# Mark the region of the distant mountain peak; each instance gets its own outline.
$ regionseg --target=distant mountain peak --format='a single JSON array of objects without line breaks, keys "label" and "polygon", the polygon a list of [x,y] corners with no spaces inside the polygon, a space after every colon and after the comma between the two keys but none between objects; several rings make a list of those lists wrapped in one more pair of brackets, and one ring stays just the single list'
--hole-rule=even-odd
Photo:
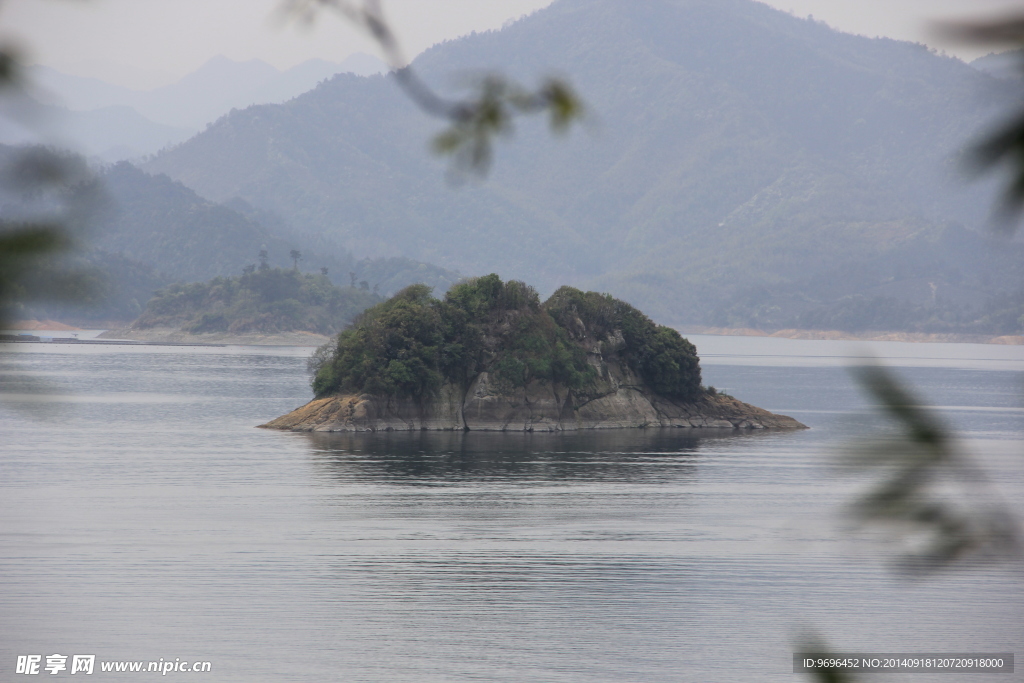
[{"label": "distant mountain peak", "polygon": [[[487,181],[452,191],[445,186],[443,165],[424,149],[441,124],[423,114],[387,79],[338,78],[290,102],[234,113],[183,145],[158,156],[146,168],[165,172],[217,201],[238,196],[361,253],[424,259],[471,274],[490,271],[551,286],[566,283],[606,291],[652,311],[663,321],[755,326],[790,321],[812,309],[840,302],[844,316],[869,297],[905,295],[911,279],[928,277],[950,292],[948,301],[977,301],[997,289],[985,280],[980,236],[964,229],[964,248],[939,239],[951,221],[977,229],[988,217],[992,186],[960,184],[955,155],[1017,98],[1012,89],[959,61],[907,42],[851,35],[750,0],[560,0],[501,31],[479,33],[433,46],[413,62],[425,79],[443,89],[457,77],[492,69],[529,84],[550,73],[566,74],[600,123],[600,134],[553,141],[541,120],[518,121],[515,141],[499,144],[494,171]],[[992,268],[1004,274],[1017,267],[1004,259]],[[950,265],[971,252],[973,261],[959,270]]]},{"label": "distant mountain peak", "polygon": [[[339,63],[321,59],[311,59],[282,71],[264,61],[257,59],[238,61],[221,54],[211,57],[197,69],[172,84],[148,91],[138,91],[109,84],[97,79],[72,76],[48,67],[32,66],[29,72],[35,86],[32,96],[39,101],[81,112],[88,112],[114,106],[129,107],[153,123],[150,137],[154,142],[147,146],[136,129],[132,131],[133,141],[116,141],[116,126],[103,131],[103,141],[82,140],[79,149],[90,150],[98,145],[104,148],[132,148],[142,154],[156,152],[170,139],[182,140],[181,130],[196,132],[233,109],[243,109],[254,104],[285,102],[314,88],[318,83],[344,72],[365,76],[388,71],[386,65],[376,57],[357,52]],[[5,139],[0,131],[0,141]]]},{"label": "distant mountain peak", "polygon": [[362,52],[356,52],[346,58],[338,65],[337,73],[353,73],[359,76],[368,76],[388,72],[389,68],[385,62],[378,58]]},{"label": "distant mountain peak", "polygon": [[194,78],[212,77],[251,78],[255,79],[266,78],[271,78],[279,73],[278,69],[264,61],[257,59],[238,61],[229,58],[223,55],[218,55],[209,59],[196,70],[180,79],[177,83],[166,87],[173,87]]}]

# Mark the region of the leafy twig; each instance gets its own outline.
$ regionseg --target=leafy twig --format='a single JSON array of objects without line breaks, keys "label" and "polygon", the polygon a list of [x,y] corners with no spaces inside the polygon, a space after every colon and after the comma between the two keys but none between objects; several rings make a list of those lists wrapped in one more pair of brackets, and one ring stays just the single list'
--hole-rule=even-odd
[{"label": "leafy twig", "polygon": [[[994,131],[975,143],[965,156],[968,169],[976,173],[986,173],[1004,166],[1008,167],[1009,177],[996,213],[999,223],[1009,232],[1015,232],[1018,226],[1016,220],[1024,210],[1024,111],[1020,111]],[[1024,15],[1014,14],[997,20],[946,22],[935,25],[938,33],[948,39],[971,44],[1012,46],[1024,49]],[[1024,74],[1024,51],[1020,52],[1019,58],[1021,70]]]},{"label": "leafy twig", "polygon": [[884,524],[902,533],[903,540],[924,542],[918,550],[907,553],[900,562],[901,568],[913,575],[922,575],[970,558],[996,558],[1018,553],[1020,548],[1019,533],[1015,519],[998,500],[983,473],[958,446],[944,425],[886,370],[878,366],[866,366],[856,370],[859,383],[879,404],[879,409],[899,426],[899,438],[862,445],[851,452],[846,460],[855,466],[882,470],[886,476],[851,506],[852,515],[862,523]]},{"label": "leafy twig", "polygon": [[385,16],[379,0],[364,0],[360,3],[349,0],[285,0],[282,8],[285,14],[311,23],[322,8],[333,10],[376,41],[398,84],[410,99],[426,113],[449,121],[450,127],[435,137],[433,147],[437,153],[451,156],[457,169],[485,175],[493,162],[493,139],[512,133],[514,119],[519,116],[547,112],[552,132],[565,133],[584,113],[584,105],[569,84],[557,78],[546,78],[536,90],[528,89],[497,74],[490,74],[477,79],[474,85],[475,95],[465,100],[452,100],[440,96],[420,79],[401,51],[399,43]]}]

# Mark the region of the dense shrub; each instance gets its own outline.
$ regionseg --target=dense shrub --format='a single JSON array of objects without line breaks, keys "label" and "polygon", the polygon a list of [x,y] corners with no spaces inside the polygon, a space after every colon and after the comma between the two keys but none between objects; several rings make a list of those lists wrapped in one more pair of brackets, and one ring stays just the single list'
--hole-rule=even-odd
[{"label": "dense shrub", "polygon": [[393,394],[415,397],[428,395],[438,388],[443,380],[437,366],[438,349],[442,341],[440,319],[429,290],[425,285],[411,285],[390,299],[367,310],[354,326],[339,335],[336,351],[329,366],[315,376],[313,387],[318,395],[338,391],[358,393]]},{"label": "dense shrub", "polygon": [[464,385],[483,370],[491,370],[500,385],[519,388],[538,378],[580,388],[596,375],[586,361],[586,353],[571,342],[541,306],[536,290],[517,280],[504,283],[494,274],[462,282],[452,287],[442,301],[430,297],[427,286],[410,286],[389,300],[367,310],[338,339],[336,347],[328,357],[320,350],[312,388],[318,396],[339,392],[392,394],[419,399],[434,392],[445,380]]},{"label": "dense shrub", "polygon": [[583,392],[598,379],[596,370],[587,362],[587,351],[581,343],[588,338],[600,339],[619,330],[626,344],[618,353],[661,395],[691,399],[700,393],[700,372],[695,348],[672,329],[657,326],[634,308],[609,296],[564,287],[542,305],[535,290],[520,281],[503,282],[493,274],[453,285],[443,300],[434,299],[423,284],[409,287],[387,301],[368,309],[341,335],[333,349],[319,349],[311,366],[316,396],[340,393],[398,395],[418,399],[434,393],[446,380],[463,386],[480,372],[489,371],[503,388],[523,387],[535,380],[554,382]]},{"label": "dense shrub", "polygon": [[569,287],[562,287],[554,293],[544,305],[556,322],[578,340],[588,337],[599,340],[618,329],[622,334],[626,347],[620,352],[622,360],[642,377],[647,384],[659,394],[673,398],[692,399],[701,394],[701,375],[696,348],[673,329],[657,325],[641,312],[627,303],[613,298],[609,295],[582,291]]},{"label": "dense shrub", "polygon": [[675,330],[664,326],[657,326],[652,334],[645,338],[644,344],[638,354],[641,373],[648,385],[658,394],[678,398],[694,398],[700,393],[701,381],[699,362],[695,347]]}]

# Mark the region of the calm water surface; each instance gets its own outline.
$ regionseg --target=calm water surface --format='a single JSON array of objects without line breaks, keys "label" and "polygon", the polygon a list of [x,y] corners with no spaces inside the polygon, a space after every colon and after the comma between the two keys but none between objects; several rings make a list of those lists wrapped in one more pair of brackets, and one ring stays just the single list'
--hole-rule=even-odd
[{"label": "calm water surface", "polygon": [[[845,528],[840,510],[865,483],[832,467],[837,449],[880,425],[847,373],[849,364],[873,358],[889,364],[954,426],[1019,516],[1024,517],[1024,348],[979,345],[818,342],[755,338],[691,337],[701,352],[705,381],[757,405],[794,416],[813,429],[783,434],[697,434],[687,430],[636,430],[553,435],[424,433],[367,435],[301,435],[253,429],[309,399],[304,349],[0,345],[0,680],[13,679],[17,654],[97,654],[97,660],[200,660],[213,662],[212,674],[169,673],[166,678],[217,681],[796,681],[790,658],[799,632],[814,630],[840,649],[868,651],[1013,651],[1024,657],[1024,574],[1016,564],[951,571],[925,581],[905,582],[888,569],[893,547]],[[971,680],[1024,680],[1019,674],[971,676]],[[131,675],[96,672],[90,680],[129,680]],[[904,680],[953,680],[948,676],[892,675]]]}]

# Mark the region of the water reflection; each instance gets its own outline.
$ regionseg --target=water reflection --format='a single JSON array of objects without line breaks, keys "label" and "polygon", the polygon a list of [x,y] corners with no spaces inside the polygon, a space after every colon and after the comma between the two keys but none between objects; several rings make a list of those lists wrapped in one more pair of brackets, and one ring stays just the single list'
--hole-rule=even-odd
[{"label": "water reflection", "polygon": [[763,438],[767,434],[711,430],[646,429],[642,430],[590,430],[578,432],[539,433],[503,432],[438,432],[310,433],[301,435],[308,440],[315,455],[315,462],[333,479],[339,482],[368,481],[421,486],[435,486],[456,483],[491,481],[532,483],[672,481],[694,477],[701,453],[712,443],[719,445],[728,440]]},{"label": "water reflection", "polygon": [[[307,401],[304,351],[270,349],[145,351],[124,347],[48,350],[41,344],[10,354],[0,351],[0,364],[41,377],[67,395],[97,399],[44,404],[58,422],[47,425],[8,411],[12,401],[0,401],[0,564],[0,660],[12,662],[19,653],[94,652],[104,660],[156,659],[169,654],[215,662],[217,681],[644,681],[797,682],[788,663],[795,625],[817,624],[836,642],[870,648],[957,650],[972,645],[1010,652],[1024,641],[1024,583],[1012,568],[952,572],[909,589],[893,581],[867,543],[854,546],[832,521],[858,485],[825,468],[835,447],[873,427],[866,417],[841,417],[867,407],[842,365],[788,367],[780,357],[763,366],[708,364],[704,381],[812,425],[812,431],[768,434],[686,430],[616,430],[559,434],[471,433],[291,434],[253,428]],[[963,369],[906,368],[903,376],[949,415],[1017,510],[1024,499],[1019,373]],[[949,357],[962,345],[920,345]],[[803,341],[775,340],[800,354]],[[742,352],[757,354],[757,337]]]}]

